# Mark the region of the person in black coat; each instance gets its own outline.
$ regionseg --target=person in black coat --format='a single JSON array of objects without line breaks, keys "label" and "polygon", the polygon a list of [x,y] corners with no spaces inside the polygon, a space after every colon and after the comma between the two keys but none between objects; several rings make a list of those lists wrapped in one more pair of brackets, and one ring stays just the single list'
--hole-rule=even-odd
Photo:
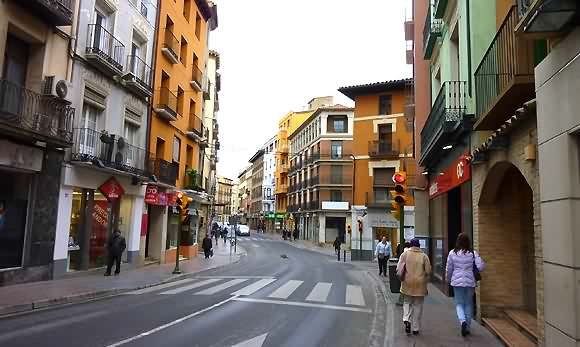
[{"label": "person in black coat", "polygon": [[333,244],[334,248],[335,248],[335,253],[336,253],[338,257],[338,261],[340,261],[340,257],[341,245],[342,244],[341,240],[339,236],[337,236]]},{"label": "person in black coat", "polygon": [[210,258],[212,250],[213,245],[212,240],[207,233],[202,242],[202,248],[204,252],[205,258],[206,259]]},{"label": "person in black coat", "polygon": [[115,275],[119,275],[120,271],[120,267],[122,254],[126,248],[126,241],[119,230],[115,228],[115,230],[107,242],[108,260],[107,269],[104,275],[110,277],[113,264],[115,262]]}]

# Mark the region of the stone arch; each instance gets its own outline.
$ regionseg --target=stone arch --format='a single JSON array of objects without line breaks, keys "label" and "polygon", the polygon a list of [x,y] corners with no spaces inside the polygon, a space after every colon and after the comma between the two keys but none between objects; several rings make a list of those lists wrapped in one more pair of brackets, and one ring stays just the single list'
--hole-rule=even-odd
[{"label": "stone arch", "polygon": [[480,299],[482,314],[489,316],[493,316],[506,309],[515,308],[524,309],[535,313],[537,304],[536,299],[536,283],[534,233],[534,192],[532,186],[519,168],[509,161],[499,161],[489,170],[484,182],[478,202],[478,209],[479,251],[488,264],[485,279],[481,282]]}]

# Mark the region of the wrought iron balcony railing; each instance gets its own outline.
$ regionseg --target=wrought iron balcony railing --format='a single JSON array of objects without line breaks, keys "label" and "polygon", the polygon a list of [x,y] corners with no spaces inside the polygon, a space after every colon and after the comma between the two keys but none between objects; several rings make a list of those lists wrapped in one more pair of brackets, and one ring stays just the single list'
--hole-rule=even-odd
[{"label": "wrought iron balcony railing", "polygon": [[170,91],[167,87],[162,87],[159,92],[159,100],[156,106],[155,105],[155,110],[159,116],[168,120],[173,121],[177,120],[177,96]]},{"label": "wrought iron balcony railing", "polygon": [[152,95],[152,68],[144,61],[138,56],[133,55],[129,55],[127,58],[127,63],[126,68],[127,72],[124,77],[127,86],[136,92],[143,96],[148,97]]},{"label": "wrought iron balcony railing", "polygon": [[431,6],[429,3],[429,8],[424,27],[423,33],[424,55],[424,59],[430,59],[436,42],[438,37],[442,35],[443,22],[441,19],[437,19],[432,16]]},{"label": "wrought iron balcony railing", "polygon": [[162,44],[162,49],[161,47],[162,52],[169,61],[173,64],[179,64],[179,57],[177,52],[179,51],[179,40],[175,36],[170,28],[164,28],[164,38]]},{"label": "wrought iron balcony railing", "polygon": [[68,26],[72,24],[74,3],[74,0],[29,0],[25,1],[18,1],[17,3],[28,8],[30,12],[40,17],[45,21],[56,26]]},{"label": "wrought iron balcony railing", "polygon": [[189,115],[189,132],[193,133],[193,136],[195,136],[197,141],[198,140],[203,140],[206,134],[206,129],[204,125],[203,124],[202,119],[193,113]]},{"label": "wrought iron balcony railing", "polygon": [[311,210],[316,210],[320,209],[320,205],[318,200],[315,200],[308,202],[308,209]]},{"label": "wrought iron balcony railing", "polygon": [[433,4],[433,6],[434,18],[441,19],[444,15],[447,7],[448,1],[449,0],[435,0]]},{"label": "wrought iron balcony railing", "polygon": [[175,164],[169,162],[162,159],[150,157],[148,161],[148,168],[150,175],[154,175],[158,181],[173,186],[175,186],[178,175],[179,166]]},{"label": "wrought iron balcony railing", "polygon": [[514,31],[519,19],[516,5],[513,6],[502,23],[475,72],[476,107],[477,119],[475,127],[482,130],[491,130],[496,129],[506,120],[513,115],[514,111],[524,103],[534,97],[534,54],[533,41],[528,41],[517,36]]},{"label": "wrought iron balcony railing", "polygon": [[64,100],[51,96],[44,95],[34,92],[7,80],[0,80],[0,129],[25,136],[30,136],[39,140],[67,147],[71,146],[73,139],[73,121],[75,109],[70,107],[70,103]]},{"label": "wrought iron balcony railing", "polygon": [[370,157],[375,158],[399,158],[400,152],[400,140],[395,141],[391,140],[386,140],[381,140],[368,141],[368,152]]},{"label": "wrought iron balcony railing", "polygon": [[86,45],[86,58],[101,70],[105,71],[112,75],[118,75],[123,71],[124,47],[123,43],[119,40],[110,32],[105,28],[96,24],[88,24],[88,33]]},{"label": "wrought iron balcony railing", "polygon": [[203,84],[203,74],[202,72],[196,64],[193,64],[192,69],[192,77],[190,83],[192,87],[193,88],[198,91],[202,91]]},{"label": "wrought iron balcony railing", "polygon": [[432,108],[421,134],[421,145],[422,159],[443,139],[443,134],[448,133],[455,130],[463,119],[466,112],[467,90],[467,82],[463,81],[446,81],[442,86],[432,106]]},{"label": "wrought iron balcony railing", "polygon": [[128,144],[124,138],[87,128],[74,128],[74,141],[71,153],[71,161],[91,162],[95,165],[119,170],[143,176],[149,176],[146,164],[151,155],[144,149]]}]

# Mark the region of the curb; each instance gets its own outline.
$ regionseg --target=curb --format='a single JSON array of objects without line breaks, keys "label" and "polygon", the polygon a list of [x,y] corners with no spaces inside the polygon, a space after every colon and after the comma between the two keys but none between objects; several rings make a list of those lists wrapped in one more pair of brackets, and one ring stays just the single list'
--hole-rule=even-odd
[{"label": "curb", "polygon": [[5,306],[0,306],[0,320],[9,317],[22,314],[31,313],[35,311],[48,309],[63,306],[88,302],[107,298],[120,295],[125,292],[152,287],[167,283],[174,282],[194,274],[209,270],[217,269],[240,262],[247,254],[244,248],[238,255],[238,259],[230,263],[221,265],[214,267],[197,271],[176,275],[161,281],[129,288],[118,288],[101,290],[74,294],[62,297],[37,300],[30,303]]}]

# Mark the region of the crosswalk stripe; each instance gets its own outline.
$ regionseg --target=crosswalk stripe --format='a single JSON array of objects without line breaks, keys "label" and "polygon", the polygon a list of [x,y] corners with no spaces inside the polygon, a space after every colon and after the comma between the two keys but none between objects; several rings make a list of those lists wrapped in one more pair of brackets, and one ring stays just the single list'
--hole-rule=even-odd
[{"label": "crosswalk stripe", "polygon": [[229,281],[219,285],[203,290],[194,294],[198,295],[212,295],[216,293],[247,281],[249,279],[235,279],[230,281]]},{"label": "crosswalk stripe", "polygon": [[277,280],[275,279],[262,279],[235,292],[231,294],[233,295],[244,296],[250,295],[258,291],[259,290]]},{"label": "crosswalk stripe", "polygon": [[326,301],[333,283],[321,282],[320,282],[316,284],[316,285],[307,297],[306,301],[324,302]]},{"label": "crosswalk stripe", "polygon": [[347,305],[365,306],[365,302],[362,290],[363,289],[359,286],[351,285],[347,285],[346,290],[346,296],[345,301]]},{"label": "crosswalk stripe", "polygon": [[167,283],[142,289],[137,290],[125,293],[123,294],[132,295],[136,295],[143,294],[159,290],[159,289],[163,289],[187,283],[192,281],[195,279],[188,278],[190,279],[185,279]]},{"label": "crosswalk stripe", "polygon": [[213,283],[220,281],[220,279],[210,279],[202,281],[186,286],[180,287],[160,293],[161,294],[165,295],[169,295],[181,293],[186,291],[204,286]]},{"label": "crosswalk stripe", "polygon": [[271,294],[268,296],[271,298],[283,299],[287,299],[303,282],[304,281],[295,280],[291,280],[287,282],[282,286],[277,289]]}]

